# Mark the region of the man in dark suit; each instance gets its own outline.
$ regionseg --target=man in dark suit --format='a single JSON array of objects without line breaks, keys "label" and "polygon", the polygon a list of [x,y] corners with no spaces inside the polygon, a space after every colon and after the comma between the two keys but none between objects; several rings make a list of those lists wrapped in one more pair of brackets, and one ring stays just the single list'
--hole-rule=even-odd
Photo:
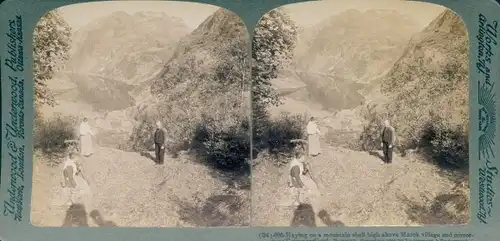
[{"label": "man in dark suit", "polygon": [[154,141],[155,152],[156,164],[160,164],[160,165],[164,163],[165,149],[165,133],[163,129],[160,121],[156,121],[156,127],[157,127],[153,137]]},{"label": "man in dark suit", "polygon": [[381,134],[381,146],[383,151],[384,159],[384,163],[392,163],[393,148],[394,140],[394,128],[390,125],[390,121],[385,119],[384,123],[384,127]]}]

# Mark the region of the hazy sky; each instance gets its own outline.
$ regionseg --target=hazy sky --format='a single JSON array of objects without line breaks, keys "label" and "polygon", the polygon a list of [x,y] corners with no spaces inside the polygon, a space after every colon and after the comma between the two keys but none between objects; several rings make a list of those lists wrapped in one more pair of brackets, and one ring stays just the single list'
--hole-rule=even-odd
[{"label": "hazy sky", "polygon": [[[116,11],[123,11],[131,14],[142,11],[163,12],[169,15],[182,18],[189,28],[194,29],[211,14],[216,11],[219,7],[203,4],[161,1],[107,1],[109,2],[87,3],[77,4],[61,7],[60,12],[73,29],[77,30],[97,18],[103,17]],[[340,13],[349,9],[356,9],[363,11],[373,9],[392,9],[397,10],[403,14],[408,14],[425,26],[444,10],[444,8],[434,4],[415,2],[410,2],[402,0],[324,0],[320,1],[288,5],[287,9],[292,17],[299,25],[308,26],[319,22],[330,16]]]},{"label": "hazy sky", "polygon": [[98,18],[103,17],[117,11],[123,11],[131,14],[142,11],[157,12],[162,12],[168,15],[181,18],[190,28],[194,29],[204,20],[218,9],[218,7],[203,4],[191,3],[170,2],[166,1],[107,1],[109,2],[87,3],[83,3],[70,5],[58,8],[65,19],[75,31]]},{"label": "hazy sky", "polygon": [[440,7],[442,6],[427,3],[406,1],[402,0],[325,0],[319,1],[287,5],[286,8],[292,18],[297,24],[306,26],[315,24],[330,16],[343,12],[350,9],[356,9],[362,11],[374,9],[387,9],[396,10],[403,14],[411,16],[422,24],[422,26],[426,26],[433,20],[446,8]]}]

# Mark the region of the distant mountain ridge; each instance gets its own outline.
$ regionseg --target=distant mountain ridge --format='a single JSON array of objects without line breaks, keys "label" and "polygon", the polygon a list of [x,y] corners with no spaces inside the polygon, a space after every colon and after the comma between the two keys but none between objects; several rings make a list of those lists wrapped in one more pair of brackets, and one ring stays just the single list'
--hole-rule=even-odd
[{"label": "distant mountain ridge", "polygon": [[281,81],[304,83],[304,89],[297,91],[288,97],[301,101],[319,103],[324,109],[333,110],[351,109],[363,104],[365,100],[364,93],[371,91],[373,82],[378,82],[391,68],[396,61],[401,57],[413,34],[418,33],[423,27],[415,20],[394,10],[371,10],[363,12],[356,10],[348,10],[331,17],[313,26],[300,29],[293,64],[288,70],[283,72],[279,79],[275,80],[275,86],[282,86]]},{"label": "distant mountain ridge", "polygon": [[67,71],[83,74],[90,74],[99,75],[120,80],[130,84],[137,84],[155,73],[150,71],[164,64],[170,58],[175,47],[180,39],[190,32],[188,27],[181,19],[161,13],[149,12],[140,12],[133,14],[120,11],[98,19],[92,22],[75,33],[71,55],[76,57],[71,58],[67,66]]},{"label": "distant mountain ridge", "polygon": [[411,36],[423,28],[413,19],[394,10],[371,10],[363,12],[356,10],[349,10],[333,16],[308,29],[301,31],[297,48],[296,59],[297,68],[311,72],[326,74],[360,82],[366,83],[388,70],[401,55]]}]

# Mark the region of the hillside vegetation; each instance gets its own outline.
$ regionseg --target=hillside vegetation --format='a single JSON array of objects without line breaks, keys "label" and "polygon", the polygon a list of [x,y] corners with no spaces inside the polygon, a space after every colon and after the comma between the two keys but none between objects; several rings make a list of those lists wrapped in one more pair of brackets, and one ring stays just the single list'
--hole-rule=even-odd
[{"label": "hillside vegetation", "polygon": [[[459,17],[447,9],[421,33],[413,37],[409,45],[402,56],[383,80],[381,90],[391,101],[380,106],[371,105],[367,107],[369,118],[372,123],[367,126],[365,142],[376,136],[374,132],[383,117],[391,120],[398,133],[398,147],[401,151],[417,148],[431,159],[440,163],[437,164],[459,168],[468,168],[468,121],[469,117],[468,108],[468,42],[466,28]],[[372,144],[377,145],[372,140]],[[367,148],[371,145],[367,143]]]},{"label": "hillside vegetation", "polygon": [[222,8],[208,18],[196,29],[186,37],[182,39],[171,60],[165,65],[163,69],[149,85],[153,101],[145,103],[137,114],[138,123],[130,140],[130,146],[133,150],[142,151],[146,150],[152,145],[150,138],[155,120],[161,120],[167,130],[168,142],[168,148],[173,155],[182,150],[189,150],[191,154],[198,155],[203,162],[222,170],[236,170],[249,169],[246,165],[250,145],[248,132],[249,104],[244,92],[249,87],[244,79],[244,75],[249,73],[244,61],[247,56],[248,36],[244,25],[237,15]]}]

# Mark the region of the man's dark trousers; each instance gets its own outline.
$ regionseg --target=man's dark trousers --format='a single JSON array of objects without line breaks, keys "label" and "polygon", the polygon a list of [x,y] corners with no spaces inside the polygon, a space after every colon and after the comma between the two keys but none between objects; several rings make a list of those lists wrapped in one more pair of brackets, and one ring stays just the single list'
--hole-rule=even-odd
[{"label": "man's dark trousers", "polygon": [[164,162],[165,150],[164,146],[165,140],[165,135],[164,131],[160,128],[157,128],[154,134],[155,151],[156,161],[157,164],[163,164]]},{"label": "man's dark trousers", "polygon": [[155,144],[155,149],[156,163],[159,164],[163,164],[164,162],[165,151],[164,147],[162,150],[162,144]]},{"label": "man's dark trousers", "polygon": [[392,163],[393,147],[389,147],[389,143],[384,141],[383,144],[383,148],[384,162],[387,163]]}]

